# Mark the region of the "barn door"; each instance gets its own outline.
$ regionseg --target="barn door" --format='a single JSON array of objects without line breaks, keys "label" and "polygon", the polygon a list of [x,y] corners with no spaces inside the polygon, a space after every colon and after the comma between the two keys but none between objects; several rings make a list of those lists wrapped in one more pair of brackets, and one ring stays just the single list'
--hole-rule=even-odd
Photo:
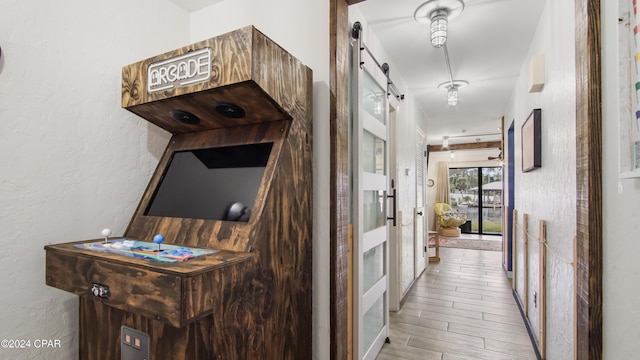
[{"label": "barn door", "polygon": [[360,46],[355,45],[353,55],[353,88],[352,155],[353,187],[352,191],[354,247],[354,359],[375,359],[388,335],[388,238],[389,234],[387,217],[394,217],[393,211],[386,211],[395,207],[395,191],[390,189],[388,178],[388,117],[387,78],[367,52],[360,51]]}]

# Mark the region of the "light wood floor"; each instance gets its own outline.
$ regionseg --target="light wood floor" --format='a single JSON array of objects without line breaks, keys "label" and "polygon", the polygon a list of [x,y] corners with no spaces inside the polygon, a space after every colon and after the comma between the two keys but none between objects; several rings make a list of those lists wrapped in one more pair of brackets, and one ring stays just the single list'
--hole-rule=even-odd
[{"label": "light wood floor", "polygon": [[428,360],[476,360],[480,359],[500,360],[536,359],[527,331],[511,292],[511,285],[501,268],[501,252],[448,248],[440,247],[440,263],[430,264],[426,272],[421,276],[408,296],[401,310],[390,315],[390,344],[385,344],[377,360],[399,359]]}]

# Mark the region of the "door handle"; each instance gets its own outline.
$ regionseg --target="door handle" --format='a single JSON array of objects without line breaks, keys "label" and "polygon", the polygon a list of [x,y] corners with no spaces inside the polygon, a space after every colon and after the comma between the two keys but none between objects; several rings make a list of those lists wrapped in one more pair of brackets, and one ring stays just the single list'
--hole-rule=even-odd
[{"label": "door handle", "polygon": [[422,216],[423,214],[423,212],[422,211],[418,211],[417,214],[418,216]]},{"label": "door handle", "polygon": [[391,198],[393,199],[392,214],[394,216],[388,217],[390,216],[387,216],[387,220],[391,220],[393,221],[393,225],[395,228],[397,219],[396,214],[396,190],[394,187],[392,194],[393,195],[387,195],[387,198]]}]

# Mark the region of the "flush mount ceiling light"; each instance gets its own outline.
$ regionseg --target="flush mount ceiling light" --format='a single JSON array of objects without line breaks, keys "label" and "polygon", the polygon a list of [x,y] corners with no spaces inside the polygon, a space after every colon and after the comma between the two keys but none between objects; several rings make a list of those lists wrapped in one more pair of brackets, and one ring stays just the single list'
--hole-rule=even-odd
[{"label": "flush mount ceiling light", "polygon": [[439,84],[437,88],[443,88],[447,89],[447,100],[449,106],[456,106],[458,99],[458,90],[463,87],[467,86],[469,83],[463,80],[452,80]]},{"label": "flush mount ceiling light", "polygon": [[432,45],[437,48],[444,46],[447,38],[448,22],[451,19],[456,17],[464,10],[465,4],[463,0],[429,0],[418,7],[414,13],[414,17],[417,22],[430,24],[430,36]]}]

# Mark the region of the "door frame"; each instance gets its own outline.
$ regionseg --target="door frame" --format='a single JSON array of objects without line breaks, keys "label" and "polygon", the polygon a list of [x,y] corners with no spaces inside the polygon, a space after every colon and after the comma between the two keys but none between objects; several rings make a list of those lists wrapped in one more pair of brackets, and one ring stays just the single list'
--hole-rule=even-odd
[{"label": "door frame", "polygon": [[[515,155],[515,121],[513,121],[510,126],[507,132],[507,166],[508,192],[507,196],[509,205],[506,208],[506,222],[505,229],[503,229],[503,240],[507,250],[504,256],[503,266],[506,272],[513,272],[513,221],[513,210],[515,207]],[[506,230],[506,237],[504,235]]]},{"label": "door frame", "polygon": [[[400,310],[400,305],[403,295],[402,262],[402,225],[403,217],[407,215],[398,210],[395,215],[399,226],[394,226],[390,227],[388,243],[389,255],[389,262],[388,266],[389,272],[388,276],[389,282],[389,302],[388,307],[390,311],[396,312]],[[397,180],[399,176],[397,169],[397,141],[396,143],[398,113],[400,106],[400,101],[393,96],[389,96],[389,115],[388,119],[389,135],[388,142],[389,164],[388,175],[390,180],[394,182],[393,188],[398,188]]]},{"label": "door frame", "polygon": [[[426,204],[427,204],[427,153],[426,134],[418,125],[416,128],[416,134],[424,139],[424,143],[419,145],[416,141],[416,146],[420,146],[420,152],[423,169],[422,174],[423,179],[420,183],[423,185],[422,194],[422,209],[418,209],[418,198],[416,195],[414,212],[413,216],[414,222],[414,282],[417,280],[428,266],[428,256],[427,252],[428,242],[428,220]],[[417,221],[418,216],[423,216],[422,226],[423,226],[421,239],[418,235],[417,227],[419,226],[418,219]],[[418,194],[417,187],[419,182],[418,179],[419,173],[417,168],[418,164],[416,163],[415,179],[416,189],[416,194]],[[418,215],[418,211],[422,211],[422,215]]]},{"label": "door frame", "polygon": [[[600,42],[601,30],[600,24],[601,0],[575,0],[576,98],[576,171],[577,248],[576,267],[577,277],[575,349],[575,359],[602,359],[602,159],[601,155],[602,135],[602,126]],[[349,354],[347,324],[348,311],[347,302],[348,256],[348,202],[349,194],[348,171],[349,59],[349,39],[348,6],[365,0],[329,0],[330,12],[330,49],[330,159],[330,325],[331,359],[347,359]]]}]

